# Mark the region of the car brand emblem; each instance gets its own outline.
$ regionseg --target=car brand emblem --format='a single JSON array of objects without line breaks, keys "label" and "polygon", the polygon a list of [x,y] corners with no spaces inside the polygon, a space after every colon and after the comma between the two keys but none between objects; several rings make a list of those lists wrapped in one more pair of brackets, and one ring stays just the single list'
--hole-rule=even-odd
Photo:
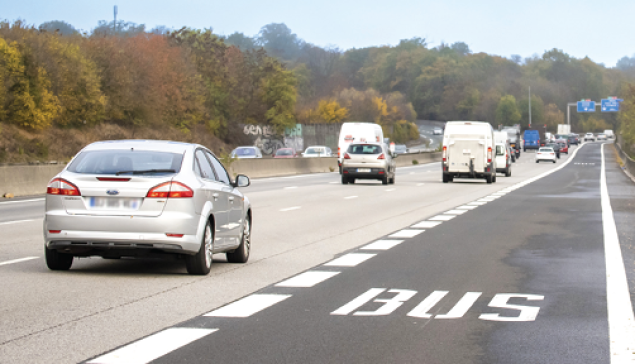
[{"label": "car brand emblem", "polygon": [[117,190],[108,190],[105,192],[109,195],[118,195],[119,193],[119,191]]}]

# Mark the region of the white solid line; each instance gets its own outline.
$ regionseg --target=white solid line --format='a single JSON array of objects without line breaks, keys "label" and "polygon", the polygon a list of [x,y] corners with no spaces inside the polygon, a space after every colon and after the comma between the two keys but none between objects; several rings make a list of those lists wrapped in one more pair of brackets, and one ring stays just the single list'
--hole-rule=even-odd
[{"label": "white solid line", "polygon": [[295,210],[297,210],[301,208],[300,206],[295,206],[297,207],[293,207],[282,209],[281,208],[280,212],[285,212]]},{"label": "white solid line", "polygon": [[335,259],[323,265],[326,266],[340,266],[351,267],[356,266],[361,263],[375,256],[377,254],[357,253],[350,253]]},{"label": "white solid line", "polygon": [[461,209],[454,209],[452,210],[451,210],[444,212],[444,214],[453,215],[461,215],[467,212],[469,210]]},{"label": "white solid line", "polygon": [[432,228],[441,224],[443,223],[440,221],[422,221],[410,227],[413,228],[418,228],[418,229],[422,228],[426,229],[427,228]]},{"label": "white solid line", "polygon": [[359,249],[364,250],[387,250],[397,245],[401,244],[404,240],[378,240],[361,248]]},{"label": "white solid line", "polygon": [[456,209],[460,209],[471,210],[476,209],[478,206],[471,205],[473,206],[467,205],[461,205],[463,206],[456,207]]},{"label": "white solid line", "polygon": [[344,199],[351,199],[358,198],[358,196],[347,196],[349,197],[344,197]]},{"label": "white solid line", "polygon": [[15,201],[8,201],[0,202],[0,205],[5,204],[19,203],[30,202],[43,201],[46,199],[44,198],[40,198],[36,199],[21,200]]},{"label": "white solid line", "polygon": [[394,189],[389,189],[385,190],[387,192],[391,192],[396,190]]},{"label": "white solid line", "polygon": [[608,314],[611,363],[631,363],[635,361],[635,321],[618,235],[606,182],[606,170],[604,154],[604,144],[601,148],[601,165],[600,186],[606,269],[607,285],[607,308]]},{"label": "white solid line", "polygon": [[423,183],[419,183],[415,186],[422,186],[425,184]]},{"label": "white solid line", "polygon": [[11,260],[2,262],[0,262],[0,266],[12,264],[26,261],[36,259],[40,258],[39,257],[31,256],[33,257],[28,257]]},{"label": "white solid line", "polygon": [[183,328],[170,328],[123,347],[114,351],[87,362],[90,364],[143,364],[148,363],[177,349],[216,331],[219,329]]},{"label": "white solid line", "polygon": [[428,219],[428,220],[433,221],[448,221],[456,217],[456,215],[438,215],[433,217]]},{"label": "white solid line", "polygon": [[287,186],[289,187],[284,187],[284,189],[295,189],[299,187],[297,186]]},{"label": "white solid line", "polygon": [[27,220],[20,220],[4,222],[0,223],[0,225],[6,225],[25,222],[35,221],[35,219],[29,219]]},{"label": "white solid line", "polygon": [[292,295],[270,294],[253,294],[243,298],[206,314],[203,316],[212,317],[237,317],[241,318],[248,317],[288,298]]},{"label": "white solid line", "polygon": [[328,182],[328,184],[336,184],[341,183],[337,181],[333,181],[335,182]]},{"label": "white solid line", "polygon": [[426,230],[419,230],[405,229],[400,231],[399,231],[392,234],[387,237],[391,238],[411,238],[425,231]]},{"label": "white solid line", "polygon": [[277,287],[296,287],[301,288],[312,287],[340,273],[341,272],[315,271],[308,271],[274,285]]}]

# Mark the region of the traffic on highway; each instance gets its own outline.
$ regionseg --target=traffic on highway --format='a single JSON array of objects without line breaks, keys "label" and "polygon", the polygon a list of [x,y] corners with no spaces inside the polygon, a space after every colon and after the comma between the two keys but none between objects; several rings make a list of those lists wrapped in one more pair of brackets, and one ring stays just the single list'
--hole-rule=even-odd
[{"label": "traffic on highway", "polygon": [[612,140],[588,141],[572,146],[558,158],[550,145],[520,152],[515,132],[496,132],[488,122],[450,122],[444,129],[440,161],[396,168],[393,160],[400,157],[389,143],[357,140],[353,131],[340,151],[341,171],[252,179],[242,175],[231,179],[215,155],[202,145],[156,141],[101,142],[86,146],[48,186],[46,196],[28,196],[0,202],[0,223],[4,231],[0,252],[2,318],[0,363],[207,363],[213,361],[233,363],[420,363],[513,362],[602,363],[631,357],[633,310],[629,286],[635,279],[632,199],[635,183],[621,170]]}]

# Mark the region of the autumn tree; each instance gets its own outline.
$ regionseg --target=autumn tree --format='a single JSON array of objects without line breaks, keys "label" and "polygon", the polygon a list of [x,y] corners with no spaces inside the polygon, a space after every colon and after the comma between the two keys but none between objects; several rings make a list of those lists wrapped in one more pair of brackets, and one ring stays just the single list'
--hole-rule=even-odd
[{"label": "autumn tree", "polygon": [[520,121],[521,115],[517,108],[516,101],[515,97],[511,95],[504,95],[500,100],[497,107],[495,120],[496,124],[509,125],[514,125]]}]

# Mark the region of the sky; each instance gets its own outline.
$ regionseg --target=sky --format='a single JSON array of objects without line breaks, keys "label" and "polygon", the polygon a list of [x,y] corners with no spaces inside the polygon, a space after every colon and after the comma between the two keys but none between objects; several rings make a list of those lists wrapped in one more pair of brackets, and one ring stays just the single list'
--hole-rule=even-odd
[{"label": "sky", "polygon": [[466,42],[473,52],[480,52],[507,57],[516,54],[523,58],[541,54],[556,47],[576,58],[588,57],[594,61],[612,68],[622,56],[632,57],[635,53],[635,44],[628,42],[629,34],[635,34],[635,0],[592,1],[588,0],[478,0],[398,0],[388,1],[368,0],[360,1],[338,0],[259,0],[139,0],[117,1],[87,0],[28,0],[14,1],[4,0],[0,7],[0,19],[11,21],[21,19],[35,26],[50,20],[62,20],[79,29],[90,31],[102,20],[112,21],[113,5],[118,5],[118,19],[146,25],[147,29],[160,25],[176,29],[186,26],[192,28],[213,28],[215,33],[225,35],[240,32],[248,36],[255,36],[262,26],[272,23],[284,23],[299,37],[307,42],[323,47],[337,47],[342,50],[372,46],[395,45],[402,39],[417,37],[425,38],[429,46],[434,47],[442,43]]}]

